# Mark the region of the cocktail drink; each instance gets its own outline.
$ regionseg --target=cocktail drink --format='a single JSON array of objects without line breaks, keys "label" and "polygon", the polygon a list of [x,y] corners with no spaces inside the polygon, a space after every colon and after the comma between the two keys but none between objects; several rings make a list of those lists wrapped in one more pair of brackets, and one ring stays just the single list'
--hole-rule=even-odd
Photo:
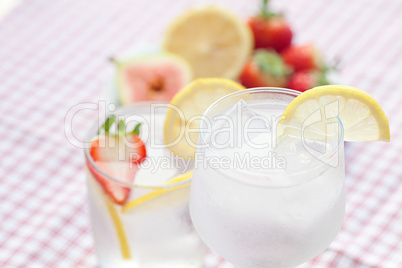
[{"label": "cocktail drink", "polygon": [[[293,126],[288,129],[278,125],[283,111],[299,93],[291,90],[271,88],[238,91],[223,98],[213,104],[205,113],[200,128],[200,135],[195,159],[190,198],[190,212],[195,228],[205,243],[220,255],[239,268],[269,268],[294,267],[314,257],[327,248],[342,226],[345,206],[343,140],[343,129],[340,120],[336,118],[330,122],[318,122],[307,124],[303,129]],[[326,134],[317,140],[317,131],[324,128]]]},{"label": "cocktail drink", "polygon": [[97,256],[101,267],[176,268],[202,267],[203,261],[206,251],[206,247],[200,239],[194,229],[189,215],[188,204],[191,173],[184,173],[189,169],[185,162],[178,158],[171,155],[164,145],[163,138],[163,127],[166,111],[166,104],[137,103],[139,104],[122,107],[106,120],[101,127],[96,126],[89,134],[89,148],[85,150],[90,214]]}]

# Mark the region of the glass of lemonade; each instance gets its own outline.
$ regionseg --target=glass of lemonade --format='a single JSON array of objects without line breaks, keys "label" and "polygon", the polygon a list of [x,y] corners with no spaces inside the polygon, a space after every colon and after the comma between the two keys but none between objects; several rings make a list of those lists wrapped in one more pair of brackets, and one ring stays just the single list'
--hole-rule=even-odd
[{"label": "glass of lemonade", "polygon": [[[206,246],[199,238],[193,227],[189,214],[188,205],[191,173],[184,173],[190,169],[189,164],[174,156],[164,147],[163,136],[163,125],[168,104],[162,103],[139,103],[119,108],[113,115],[120,120],[124,120],[125,128],[131,130],[140,123],[140,137],[146,148],[146,159],[137,167],[130,167],[138,169],[132,183],[113,176],[98,166],[97,159],[93,159],[90,149],[85,149],[90,215],[95,243],[96,253],[101,267],[180,268],[202,267],[206,251]],[[88,136],[89,145],[101,137],[98,124],[90,132]],[[112,197],[123,193],[128,193],[126,200],[116,202]],[[118,166],[120,159],[107,159],[107,161],[116,161]],[[109,129],[116,129],[117,120]],[[105,146],[112,146],[110,140]]]},{"label": "glass of lemonade", "polygon": [[292,90],[273,88],[257,88],[237,92],[222,98],[210,106],[204,114],[200,127],[200,135],[195,158],[190,197],[190,214],[197,232],[206,244],[224,258],[239,268],[270,268],[293,267],[311,259],[326,249],[336,236],[342,225],[345,206],[343,140],[343,129],[339,118],[325,125],[327,136],[320,140],[310,139],[316,126],[312,123],[304,129],[291,128],[287,131],[279,128],[278,123],[281,115],[287,106],[299,93]]}]

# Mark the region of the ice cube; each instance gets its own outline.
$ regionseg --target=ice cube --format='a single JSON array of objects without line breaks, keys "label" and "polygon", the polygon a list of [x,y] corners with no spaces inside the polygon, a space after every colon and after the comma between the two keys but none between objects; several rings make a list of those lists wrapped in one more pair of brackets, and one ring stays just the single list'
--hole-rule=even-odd
[{"label": "ice cube", "polygon": [[241,147],[245,144],[252,146],[254,145],[258,147],[265,147],[269,146],[271,140],[270,137],[272,130],[272,125],[266,115],[259,113],[245,102],[244,100],[240,100],[231,108],[224,113],[213,118],[212,127],[212,131],[210,137],[210,142],[213,147],[219,149]]}]

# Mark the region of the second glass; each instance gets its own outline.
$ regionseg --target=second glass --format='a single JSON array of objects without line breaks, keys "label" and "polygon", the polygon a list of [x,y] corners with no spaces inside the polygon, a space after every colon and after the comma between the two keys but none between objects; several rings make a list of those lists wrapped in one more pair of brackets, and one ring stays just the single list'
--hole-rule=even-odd
[{"label": "second glass", "polygon": [[[164,145],[163,138],[163,126],[168,103],[139,103],[120,108],[113,114],[124,121],[127,130],[132,130],[137,124],[141,122],[140,136],[145,144],[147,156],[145,161],[140,166],[133,183],[124,182],[121,178],[112,176],[98,167],[96,160],[91,156],[89,148],[85,150],[90,214],[95,243],[95,247],[100,266],[106,268],[118,267],[143,268],[198,268],[202,267],[207,248],[194,230],[189,214],[188,205],[190,181],[191,174],[180,175],[184,168],[188,168],[181,159],[173,156]],[[129,192],[129,196],[123,204],[114,202],[104,185],[113,191]],[[90,131],[88,138],[89,144],[98,138],[98,125]],[[108,146],[112,146],[110,141]]]}]

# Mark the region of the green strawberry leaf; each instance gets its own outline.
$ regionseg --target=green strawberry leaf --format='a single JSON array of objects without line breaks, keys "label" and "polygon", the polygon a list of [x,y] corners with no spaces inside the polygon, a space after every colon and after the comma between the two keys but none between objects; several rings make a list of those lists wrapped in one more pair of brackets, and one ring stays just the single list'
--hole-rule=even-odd
[{"label": "green strawberry leaf", "polygon": [[317,78],[317,84],[316,86],[328,85],[329,83],[329,82],[326,75],[327,72],[326,71],[322,71],[318,73]]},{"label": "green strawberry leaf", "polygon": [[98,131],[98,136],[103,130],[105,134],[113,136],[123,136],[127,134],[131,134],[138,135],[140,134],[140,128],[142,124],[143,123],[138,123],[132,131],[128,132],[125,131],[127,131],[125,123],[125,121],[121,119],[118,123],[117,126],[117,133],[110,133],[110,129],[113,124],[114,124],[116,120],[116,116],[114,115],[110,115],[106,120],[104,124],[100,127]]},{"label": "green strawberry leaf", "polygon": [[260,16],[265,19],[269,19],[268,18],[276,16],[276,14],[270,10],[268,2],[270,2],[267,0],[263,0],[262,3],[260,11]]},{"label": "green strawberry leaf", "polygon": [[109,130],[111,126],[112,126],[115,121],[115,115],[112,115],[108,117],[103,125],[99,128],[98,133],[99,134],[100,134],[101,130],[105,130],[103,131],[107,134],[109,134]]},{"label": "green strawberry leaf", "polygon": [[289,69],[288,68],[284,63],[280,55],[273,51],[269,50],[257,50],[254,57],[253,58],[254,61],[258,66],[261,71],[271,74],[278,77],[279,76],[287,75],[289,73]]},{"label": "green strawberry leaf", "polygon": [[138,123],[135,127],[133,131],[130,132],[131,134],[138,135],[140,134],[140,128],[142,124],[143,123]]},{"label": "green strawberry leaf", "polygon": [[124,120],[119,120],[118,125],[118,131],[117,131],[119,136],[124,136],[126,131],[126,128]]}]

